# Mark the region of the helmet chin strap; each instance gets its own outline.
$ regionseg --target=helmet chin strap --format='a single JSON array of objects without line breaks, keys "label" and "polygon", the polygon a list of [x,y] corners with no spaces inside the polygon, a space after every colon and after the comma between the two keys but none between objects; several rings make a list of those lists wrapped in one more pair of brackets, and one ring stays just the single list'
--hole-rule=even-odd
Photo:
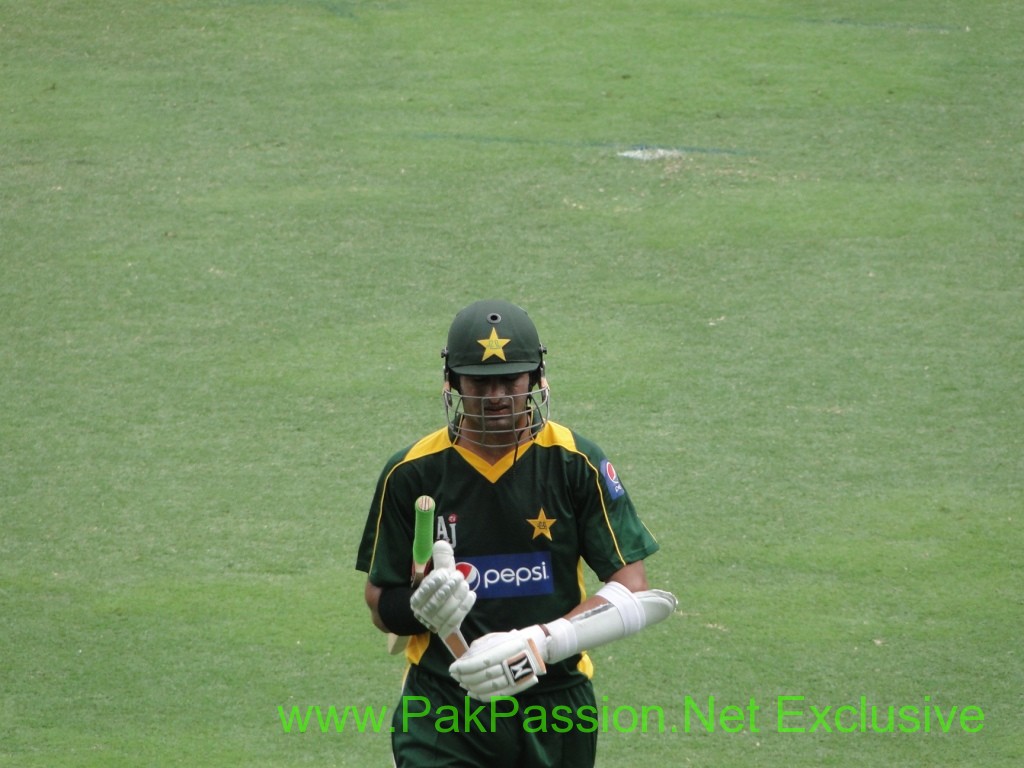
[{"label": "helmet chin strap", "polygon": [[[494,397],[479,397],[462,395],[445,381],[442,392],[447,421],[456,441],[463,441],[487,448],[514,448],[521,444],[523,432],[528,430],[533,431],[543,426],[548,420],[550,408],[550,392],[546,379],[541,376],[538,388],[526,394],[525,409],[495,416],[484,415],[482,407],[478,408],[480,415],[469,415],[466,411],[466,402],[492,400]],[[512,418],[513,426],[501,429],[488,429],[488,421]],[[509,400],[515,401],[512,396],[508,396]]]}]

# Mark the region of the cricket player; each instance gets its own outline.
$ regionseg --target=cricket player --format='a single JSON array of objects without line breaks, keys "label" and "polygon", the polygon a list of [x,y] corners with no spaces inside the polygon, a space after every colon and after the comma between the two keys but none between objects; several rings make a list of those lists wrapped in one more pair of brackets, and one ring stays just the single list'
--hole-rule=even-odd
[{"label": "cricket player", "polygon": [[[643,560],[659,549],[654,537],[642,523],[615,468],[597,445],[566,427],[549,420],[550,392],[544,373],[544,348],[534,323],[523,308],[504,301],[477,301],[458,313],[451,325],[444,350],[443,398],[448,424],[391,457],[380,475],[355,564],[369,575],[364,594],[374,624],[381,630],[410,638],[404,651],[408,662],[401,705],[394,710],[392,745],[396,765],[420,768],[558,766],[594,766],[599,726],[588,649],[625,637],[669,616],[677,605],[671,593],[649,588]],[[423,496],[432,501],[433,569],[421,580],[413,580],[414,507]],[[584,563],[604,584],[591,596],[584,591]]]}]

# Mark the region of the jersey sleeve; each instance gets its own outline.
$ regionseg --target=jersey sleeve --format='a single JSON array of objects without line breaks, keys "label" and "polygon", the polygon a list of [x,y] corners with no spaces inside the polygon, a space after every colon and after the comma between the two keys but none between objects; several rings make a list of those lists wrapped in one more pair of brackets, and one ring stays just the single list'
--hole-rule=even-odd
[{"label": "jersey sleeve", "polygon": [[390,458],[379,477],[358,550],[355,568],[367,573],[370,582],[378,586],[395,586],[408,585],[412,565],[412,543],[414,522],[412,502],[405,503],[401,469],[403,453]]},{"label": "jersey sleeve", "polygon": [[646,558],[660,549],[656,539],[640,518],[627,490],[612,463],[597,445],[576,435],[577,447],[585,458],[585,465],[581,465],[580,481],[580,496],[583,500],[584,508],[581,518],[581,554],[588,565],[602,581],[608,579],[613,573],[626,565]]}]

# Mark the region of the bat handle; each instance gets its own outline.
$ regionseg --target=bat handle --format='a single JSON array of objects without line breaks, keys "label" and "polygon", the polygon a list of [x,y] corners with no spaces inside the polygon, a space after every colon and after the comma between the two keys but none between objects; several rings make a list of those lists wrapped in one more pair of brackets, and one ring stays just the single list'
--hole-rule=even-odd
[{"label": "bat handle", "polygon": [[464,655],[468,650],[468,644],[460,629],[456,629],[442,640],[453,656],[457,659]]}]

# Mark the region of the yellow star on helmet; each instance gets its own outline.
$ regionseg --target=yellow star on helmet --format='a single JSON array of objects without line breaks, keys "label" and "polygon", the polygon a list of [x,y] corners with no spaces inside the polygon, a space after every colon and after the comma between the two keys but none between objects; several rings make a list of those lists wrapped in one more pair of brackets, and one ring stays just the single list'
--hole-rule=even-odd
[{"label": "yellow star on helmet", "polygon": [[490,338],[477,340],[477,343],[484,347],[484,352],[480,362],[482,362],[493,356],[498,356],[502,361],[506,360],[504,348],[511,340],[499,338],[495,328],[492,328]]},{"label": "yellow star on helmet", "polygon": [[551,528],[557,519],[549,519],[542,507],[537,518],[526,520],[533,528],[533,534],[532,539],[544,536],[553,541],[551,532]]}]

